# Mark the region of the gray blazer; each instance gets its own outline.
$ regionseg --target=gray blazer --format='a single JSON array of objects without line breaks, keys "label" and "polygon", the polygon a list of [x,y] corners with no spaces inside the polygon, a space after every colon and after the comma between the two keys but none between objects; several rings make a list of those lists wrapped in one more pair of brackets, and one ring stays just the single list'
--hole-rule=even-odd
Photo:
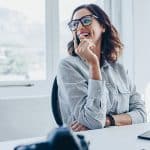
[{"label": "gray blazer", "polygon": [[146,117],[145,106],[144,102],[141,97],[136,91],[136,89],[132,82],[130,81],[126,72],[124,68],[121,64],[117,63],[108,63],[106,60],[104,64],[101,68],[102,80],[94,80],[89,78],[89,69],[88,64],[79,57],[69,56],[62,60],[59,65],[57,74],[58,90],[58,94],[63,121],[69,126],[75,120],[82,124],[91,129],[103,128],[105,126],[106,114],[120,114],[125,113],[131,116],[133,124],[137,123],[141,123],[146,121]]}]

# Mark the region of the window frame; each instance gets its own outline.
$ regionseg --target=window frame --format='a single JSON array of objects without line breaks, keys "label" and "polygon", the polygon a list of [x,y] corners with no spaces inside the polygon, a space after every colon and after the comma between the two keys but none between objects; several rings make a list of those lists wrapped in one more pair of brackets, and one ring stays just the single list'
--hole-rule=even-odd
[{"label": "window frame", "polygon": [[[28,81],[11,81],[13,82],[7,81],[1,81],[0,84],[0,99],[10,99],[24,97],[33,97],[46,96],[50,96],[50,91],[53,79],[56,73],[56,67],[58,63],[58,60],[55,58],[59,58],[59,28],[58,23],[59,25],[58,10],[58,1],[46,0],[45,1],[45,30],[46,30],[45,34],[46,50],[46,80]],[[32,86],[27,86],[29,84]],[[57,44],[55,43],[57,40]]]}]

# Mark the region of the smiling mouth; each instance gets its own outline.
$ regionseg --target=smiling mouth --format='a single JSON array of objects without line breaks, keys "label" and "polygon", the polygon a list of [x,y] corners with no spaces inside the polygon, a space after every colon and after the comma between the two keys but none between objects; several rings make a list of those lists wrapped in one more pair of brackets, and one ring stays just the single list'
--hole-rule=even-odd
[{"label": "smiling mouth", "polygon": [[81,33],[78,35],[80,39],[80,37],[85,37],[87,38],[90,37],[90,33],[86,32],[85,33]]}]

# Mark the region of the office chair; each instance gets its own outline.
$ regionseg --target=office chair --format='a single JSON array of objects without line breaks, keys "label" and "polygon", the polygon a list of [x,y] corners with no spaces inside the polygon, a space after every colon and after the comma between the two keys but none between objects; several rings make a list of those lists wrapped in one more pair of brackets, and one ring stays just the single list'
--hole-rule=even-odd
[{"label": "office chair", "polygon": [[53,115],[56,122],[58,126],[62,126],[63,124],[62,118],[60,110],[59,102],[58,95],[58,88],[57,81],[57,77],[55,77],[53,84],[51,98],[51,103]]}]

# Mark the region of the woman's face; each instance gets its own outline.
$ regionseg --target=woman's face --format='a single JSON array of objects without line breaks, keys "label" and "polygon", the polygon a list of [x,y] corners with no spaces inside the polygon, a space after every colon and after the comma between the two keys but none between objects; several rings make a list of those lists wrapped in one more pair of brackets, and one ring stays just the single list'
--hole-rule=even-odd
[{"label": "woman's face", "polygon": [[[85,26],[81,24],[81,19],[80,22],[78,25],[77,29],[74,32],[73,30],[73,35],[74,37],[76,33],[77,35],[78,36],[80,40],[84,37],[88,39],[92,39],[92,41],[96,44],[100,42],[101,38],[103,32],[105,32],[105,30],[103,26],[99,24],[99,23],[94,16],[93,18],[92,16],[92,20],[91,24],[87,25],[85,25]],[[93,15],[90,11],[84,8],[82,9],[81,9],[76,12],[75,13],[72,20],[74,20],[84,18],[84,16]]]}]

